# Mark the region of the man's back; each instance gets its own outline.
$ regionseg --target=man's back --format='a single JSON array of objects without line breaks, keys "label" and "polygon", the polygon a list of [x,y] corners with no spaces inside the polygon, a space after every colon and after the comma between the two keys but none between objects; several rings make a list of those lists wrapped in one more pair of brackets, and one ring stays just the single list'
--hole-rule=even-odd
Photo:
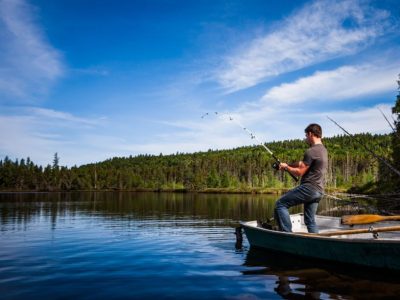
[{"label": "man's back", "polygon": [[322,192],[324,191],[325,175],[327,171],[328,163],[328,154],[327,150],[323,144],[315,144],[306,151],[304,155],[303,162],[309,167],[306,173],[302,177],[301,184],[309,184],[316,188]]}]

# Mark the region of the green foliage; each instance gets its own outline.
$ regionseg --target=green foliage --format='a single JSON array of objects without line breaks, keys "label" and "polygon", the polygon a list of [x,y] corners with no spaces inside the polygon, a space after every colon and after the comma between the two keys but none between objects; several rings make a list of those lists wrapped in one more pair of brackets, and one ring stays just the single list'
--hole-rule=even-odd
[{"label": "green foliage", "polygon": [[[273,158],[260,146],[249,146],[228,150],[201,152],[189,154],[177,153],[173,155],[143,155],[124,157],[115,157],[99,163],[69,168],[58,166],[58,157],[56,152],[52,166],[41,167],[34,164],[29,158],[13,161],[6,157],[0,163],[0,190],[31,190],[40,191],[67,190],[139,190],[143,189],[160,190],[184,190],[227,189],[239,191],[292,188],[295,184],[288,174],[272,169]],[[324,142],[329,152],[329,161],[327,181],[326,186],[330,188],[348,189],[366,186],[371,187],[375,184],[385,171],[375,159],[352,138],[345,136],[338,136],[330,138],[325,138]],[[307,146],[302,140],[288,140],[269,143],[267,146],[284,162],[300,161]],[[355,136],[358,140],[366,145],[377,154],[386,157],[391,157],[392,135],[382,135],[360,134]]]},{"label": "green foliage", "polygon": [[[392,158],[394,167],[398,170],[400,170],[400,75],[399,73],[398,88],[399,92],[396,98],[396,101],[394,106],[392,109],[392,113],[396,115],[395,126],[395,131],[392,135]],[[393,174],[391,180],[393,188],[397,189],[398,191],[400,184],[400,177],[396,175],[394,177]]]}]

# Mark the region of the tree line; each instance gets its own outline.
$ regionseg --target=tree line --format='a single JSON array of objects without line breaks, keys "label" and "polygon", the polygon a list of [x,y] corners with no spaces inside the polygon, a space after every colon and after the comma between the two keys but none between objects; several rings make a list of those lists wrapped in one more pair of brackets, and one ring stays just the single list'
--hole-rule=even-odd
[{"label": "tree line", "polygon": [[[53,164],[45,167],[37,165],[29,159],[12,160],[7,157],[0,161],[0,189],[18,191],[62,191],[85,190],[169,190],[204,191],[209,190],[234,191],[241,192],[248,191],[261,192],[269,190],[291,188],[296,184],[288,174],[272,169],[273,158],[260,146],[252,146],[240,147],[235,149],[190,153],[178,153],[171,155],[143,155],[124,157],[115,157],[101,162],[68,168],[63,166],[59,166],[59,158],[57,152],[54,156]],[[352,137],[342,135],[323,139],[324,143],[329,152],[329,161],[326,187],[336,189],[351,189],[367,187],[377,187],[377,183],[382,182],[382,176],[389,176],[383,166],[368,152],[359,143],[365,144],[378,155],[390,160],[393,148],[393,134],[380,135],[364,134],[358,134]],[[283,161],[292,162],[301,160],[307,145],[301,140],[287,140],[265,144]]]}]

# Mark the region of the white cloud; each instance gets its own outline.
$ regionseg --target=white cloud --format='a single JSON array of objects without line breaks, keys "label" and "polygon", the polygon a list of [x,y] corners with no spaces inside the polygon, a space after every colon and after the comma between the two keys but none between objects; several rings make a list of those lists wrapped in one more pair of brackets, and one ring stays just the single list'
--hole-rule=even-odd
[{"label": "white cloud", "polygon": [[37,133],[38,127],[37,120],[28,116],[0,116],[0,141],[1,139],[0,148],[0,152],[3,156],[7,155],[13,158],[24,158],[29,157],[33,158],[34,162],[39,162],[42,164],[46,164],[51,162],[51,155],[58,151],[60,149],[64,147],[64,143],[59,140],[59,136],[55,135],[48,135]]},{"label": "white cloud", "polygon": [[81,118],[75,116],[69,113],[54,110],[50,109],[35,107],[30,107],[25,109],[31,114],[38,117],[39,118],[44,118],[48,119],[52,122],[56,121],[57,122],[66,122],[63,124],[68,124],[68,122],[73,123],[84,125],[94,125],[98,124],[98,121],[89,119]]},{"label": "white cloud", "polygon": [[27,101],[24,98],[34,97],[47,92],[49,85],[63,74],[64,70],[60,53],[49,44],[35,17],[34,8],[22,0],[0,0],[0,95],[11,97],[17,99]]},{"label": "white cloud", "polygon": [[390,65],[383,65],[379,63],[354,66],[344,66],[334,70],[328,71],[319,71],[311,76],[301,78],[292,83],[285,83],[278,86],[274,87],[267,91],[261,100],[267,105],[283,105],[306,102],[324,102],[336,100],[343,101],[349,99],[358,98],[361,102],[363,96],[369,96],[388,91],[393,91],[395,86],[395,79],[400,69],[400,63],[391,61]]},{"label": "white cloud", "polygon": [[363,2],[349,0],[337,1],[319,0],[307,5],[276,26],[274,30],[264,36],[251,41],[248,46],[231,55],[223,63],[228,66],[217,72],[216,77],[217,81],[230,92],[236,91],[253,86],[273,76],[299,69],[320,62],[354,53],[366,46],[375,38],[383,34],[389,24],[389,12],[372,8],[362,4]]},{"label": "white cloud", "polygon": [[2,109],[8,113],[0,114],[0,155],[3,156],[7,155],[14,158],[25,158],[29,156],[35,163],[45,165],[52,162],[53,153],[57,152],[61,158],[61,164],[73,165],[92,161],[99,157],[106,160],[107,152],[101,149],[113,145],[109,139],[105,145],[91,145],[86,137],[92,135],[96,128],[101,130],[102,120],[77,117],[69,113],[41,108],[24,107],[15,109]]}]

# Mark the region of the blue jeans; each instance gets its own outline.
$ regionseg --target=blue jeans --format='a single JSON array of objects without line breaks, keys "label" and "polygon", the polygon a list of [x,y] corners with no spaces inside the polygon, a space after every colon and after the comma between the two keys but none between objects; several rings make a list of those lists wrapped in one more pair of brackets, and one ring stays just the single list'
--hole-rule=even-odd
[{"label": "blue jeans", "polygon": [[309,233],[318,233],[318,228],[315,222],[315,215],[317,210],[318,204],[323,195],[321,192],[309,185],[301,185],[291,190],[284,195],[276,202],[274,211],[275,219],[281,231],[292,232],[292,226],[288,209],[293,206],[304,204],[304,221],[307,227]]}]

